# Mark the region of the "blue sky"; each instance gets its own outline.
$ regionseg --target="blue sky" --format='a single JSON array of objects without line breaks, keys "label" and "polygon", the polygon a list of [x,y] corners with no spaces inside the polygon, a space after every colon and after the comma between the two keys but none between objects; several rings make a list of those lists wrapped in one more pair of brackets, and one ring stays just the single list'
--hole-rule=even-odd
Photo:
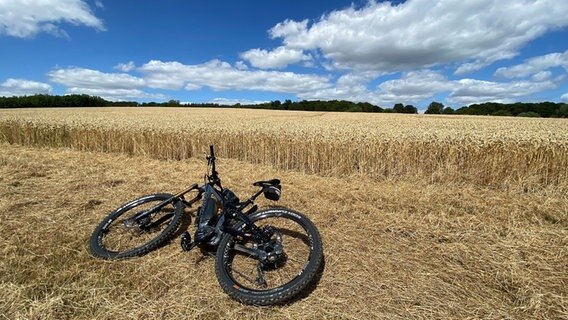
[{"label": "blue sky", "polygon": [[553,0],[470,0],[416,0],[385,2],[365,1],[203,1],[173,0],[164,1],[52,0],[0,0],[0,96],[25,95],[37,93],[63,94],[82,93],[101,96],[110,100],[161,101],[173,99],[184,102],[253,103],[273,100],[338,99],[370,102],[387,108],[398,102],[425,108],[433,99],[453,107],[488,101],[505,102],[568,101],[568,2]]}]

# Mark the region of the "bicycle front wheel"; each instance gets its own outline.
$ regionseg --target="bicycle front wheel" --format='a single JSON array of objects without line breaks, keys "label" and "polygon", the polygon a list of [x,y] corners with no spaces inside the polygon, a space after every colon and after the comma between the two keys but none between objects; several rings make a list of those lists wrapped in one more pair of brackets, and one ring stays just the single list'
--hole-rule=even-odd
[{"label": "bicycle front wheel", "polygon": [[[315,280],[323,261],[323,249],[321,237],[314,224],[304,215],[286,208],[273,208],[259,211],[249,216],[255,225],[265,232],[272,234],[271,239],[262,243],[256,243],[226,234],[221,241],[216,254],[216,274],[219,282],[224,291],[234,299],[246,304],[259,305],[271,305],[283,303],[294,297],[309,286]],[[236,228],[246,232],[244,224],[240,223]]]},{"label": "bicycle front wheel", "polygon": [[93,256],[105,259],[121,259],[143,255],[155,249],[170,239],[181,224],[181,218],[184,211],[184,206],[182,202],[176,199],[140,222],[135,222],[128,220],[137,213],[142,212],[173,196],[169,194],[153,194],[135,199],[123,205],[105,217],[93,233],[90,239],[90,250]]}]

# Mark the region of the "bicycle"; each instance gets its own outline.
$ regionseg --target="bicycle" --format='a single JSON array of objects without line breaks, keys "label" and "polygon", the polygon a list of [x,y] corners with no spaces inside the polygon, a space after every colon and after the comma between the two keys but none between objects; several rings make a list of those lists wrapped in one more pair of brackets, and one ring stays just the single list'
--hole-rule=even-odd
[{"label": "bicycle", "polygon": [[[233,191],[222,186],[215,164],[214,146],[210,144],[210,155],[206,156],[208,163],[203,185],[194,184],[177,194],[158,193],[145,196],[127,202],[106,216],[95,229],[90,239],[90,250],[93,256],[104,259],[124,259],[144,255],[161,246],[172,238],[180,226],[185,209],[202,199],[202,205],[197,209],[195,223],[196,227],[193,242],[188,230],[181,235],[181,246],[186,252],[198,246],[205,252],[214,252],[216,277],[224,292],[234,299],[246,304],[259,305],[281,304],[295,297],[314,282],[323,264],[323,247],[321,237],[315,225],[302,213],[283,207],[275,207],[259,210],[254,200],[262,194],[269,200],[278,201],[281,196],[281,182],[277,179],[253,182],[260,189],[245,201],[241,201]],[[198,193],[190,200],[186,200],[184,196],[193,190]]]}]

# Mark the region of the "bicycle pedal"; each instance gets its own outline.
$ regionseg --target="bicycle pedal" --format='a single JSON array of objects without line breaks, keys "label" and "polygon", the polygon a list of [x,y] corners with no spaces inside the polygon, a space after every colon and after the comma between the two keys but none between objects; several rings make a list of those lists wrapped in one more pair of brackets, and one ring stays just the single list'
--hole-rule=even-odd
[{"label": "bicycle pedal", "polygon": [[182,250],[186,251],[190,251],[192,249],[196,246],[196,242],[192,242],[191,236],[188,231],[186,231],[182,234],[180,244],[182,248]]}]

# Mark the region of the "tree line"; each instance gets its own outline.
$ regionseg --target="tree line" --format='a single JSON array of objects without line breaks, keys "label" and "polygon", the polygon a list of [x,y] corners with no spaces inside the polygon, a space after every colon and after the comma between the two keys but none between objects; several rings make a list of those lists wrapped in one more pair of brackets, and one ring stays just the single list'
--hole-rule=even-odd
[{"label": "tree line", "polygon": [[163,106],[186,107],[197,107],[206,108],[210,107],[217,108],[237,108],[260,109],[285,110],[308,111],[321,111],[344,112],[363,112],[386,113],[409,113],[414,114],[418,113],[417,108],[411,105],[395,104],[393,108],[384,109],[376,105],[365,102],[354,103],[354,102],[342,100],[330,100],[326,101],[316,100],[310,101],[306,100],[298,101],[285,100],[284,102],[277,100],[259,104],[242,104],[238,103],[234,105],[221,105],[213,103],[197,103],[183,104],[176,100],[172,100],[162,103],[149,102],[140,104],[140,106]]},{"label": "tree line", "polygon": [[[182,103],[178,100],[170,100],[166,102],[149,102],[139,103],[135,101],[109,101],[100,97],[83,94],[63,95],[65,96],[39,94],[39,95],[12,97],[0,97],[0,108],[84,107],[123,106],[132,106],[143,107],[147,106],[180,107],[225,108],[241,108],[306,111],[362,112],[385,113],[398,113],[415,114],[419,112],[415,106],[397,103],[391,108],[385,108],[366,102],[354,102],[342,100],[317,101],[306,101],[276,100],[260,104],[248,104],[222,105],[214,103]],[[564,118],[568,117],[568,104],[564,103],[545,102],[535,103],[519,103],[506,104],[489,102],[480,104],[474,104],[456,109],[444,106],[441,102],[431,102],[425,114],[462,115],[520,116],[525,117],[553,117]]]},{"label": "tree line", "polygon": [[436,102],[432,102],[424,113],[429,114],[445,114],[450,115],[454,114],[463,115],[478,115],[501,116],[514,116],[525,117],[568,118],[568,104],[564,103],[545,102],[533,103],[520,103],[520,102],[508,104],[490,102],[478,104],[474,104],[462,107],[456,110],[450,107],[445,107],[442,103]]},{"label": "tree line", "polygon": [[100,97],[83,94],[74,94],[61,96],[57,95],[53,95],[37,94],[39,95],[4,97],[0,97],[0,108],[32,108],[55,107],[91,107],[114,106],[135,106],[139,104],[134,101],[122,101],[116,102],[108,101]]}]

